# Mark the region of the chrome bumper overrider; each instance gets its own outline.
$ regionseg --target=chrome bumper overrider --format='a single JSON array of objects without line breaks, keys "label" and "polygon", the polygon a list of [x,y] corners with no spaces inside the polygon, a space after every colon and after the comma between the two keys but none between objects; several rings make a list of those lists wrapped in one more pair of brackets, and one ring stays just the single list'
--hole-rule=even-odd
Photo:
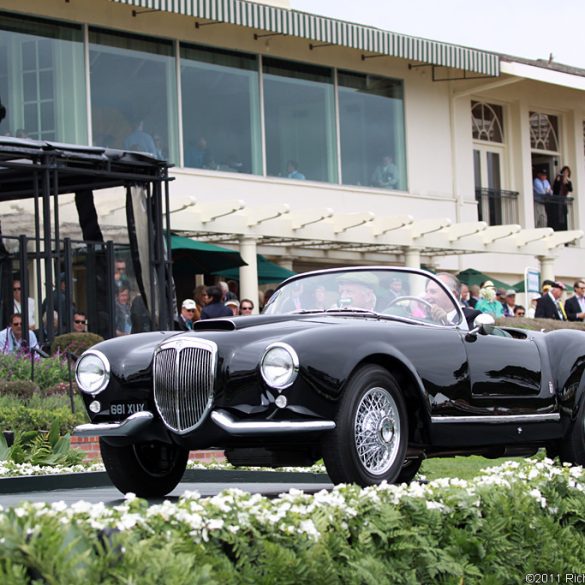
[{"label": "chrome bumper overrider", "polygon": [[115,423],[111,423],[85,424],[76,426],[72,434],[76,436],[86,437],[91,436],[116,436],[127,437],[136,433],[148,425],[154,419],[154,415],[150,412],[146,411],[141,411],[131,415],[123,421]]},{"label": "chrome bumper overrider", "polygon": [[282,421],[238,421],[227,412],[222,410],[216,410],[211,412],[211,419],[221,428],[230,434],[235,435],[288,434],[289,433],[310,432],[331,430],[335,428],[335,422],[330,420],[316,421],[298,421],[294,420]]}]

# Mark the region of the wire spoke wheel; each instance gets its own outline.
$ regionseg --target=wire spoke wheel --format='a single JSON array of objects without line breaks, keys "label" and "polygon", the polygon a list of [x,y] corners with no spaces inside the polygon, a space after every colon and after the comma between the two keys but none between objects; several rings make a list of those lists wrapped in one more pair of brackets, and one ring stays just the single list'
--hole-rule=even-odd
[{"label": "wire spoke wheel", "polygon": [[334,430],[324,435],[321,444],[323,458],[329,475],[334,483],[356,483],[363,486],[378,484],[384,481],[391,482],[399,481],[408,445],[408,420],[406,406],[400,387],[390,372],[379,365],[367,364],[356,370],[346,385],[335,420],[336,426]]},{"label": "wire spoke wheel", "polygon": [[354,431],[357,454],[365,469],[373,475],[377,475],[386,473],[396,458],[400,437],[400,421],[396,403],[387,390],[377,387],[369,390],[365,393],[358,405],[355,418]]}]

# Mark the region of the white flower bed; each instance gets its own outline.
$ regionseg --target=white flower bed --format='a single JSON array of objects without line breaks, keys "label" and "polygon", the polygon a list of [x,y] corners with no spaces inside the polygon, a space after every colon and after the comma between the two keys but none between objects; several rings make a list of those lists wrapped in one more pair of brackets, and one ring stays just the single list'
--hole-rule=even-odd
[{"label": "white flower bed", "polygon": [[[55,475],[89,472],[101,472],[106,471],[103,463],[86,463],[69,467],[59,466],[39,466],[28,464],[18,464],[11,461],[0,461],[0,478],[5,478],[25,476],[32,476]],[[225,462],[216,462],[212,461],[203,463],[190,460],[187,465],[187,469],[198,470],[235,470],[236,468]],[[267,468],[254,468],[250,467],[237,469],[257,470],[266,471],[289,471],[315,473],[326,473],[324,465],[315,465],[309,468],[279,468],[275,469]]]},{"label": "white flower bed", "polygon": [[542,461],[507,462],[498,467],[486,469],[477,477],[468,481],[457,479],[438,479],[425,484],[414,482],[409,485],[381,485],[362,489],[356,486],[342,485],[310,495],[294,488],[275,499],[245,492],[239,489],[227,489],[212,498],[204,498],[196,492],[185,492],[175,504],[165,500],[162,504],[149,506],[146,501],[138,499],[132,494],[127,494],[123,504],[112,507],[80,501],[68,506],[64,502],[50,503],[23,503],[11,511],[0,508],[0,516],[10,513],[19,518],[51,518],[64,525],[74,522],[95,530],[113,529],[119,531],[138,530],[150,533],[155,530],[178,530],[198,542],[207,542],[212,533],[236,533],[254,528],[283,535],[297,535],[317,542],[321,535],[320,527],[346,527],[366,509],[384,504],[408,505],[408,501],[425,501],[427,509],[437,513],[449,515],[460,513],[481,518],[481,496],[490,490],[513,490],[516,498],[520,495],[533,499],[546,514],[555,515],[557,510],[547,504],[546,493],[558,493],[559,485],[567,493],[582,496],[585,491],[585,473],[582,467],[559,466],[546,458]]}]

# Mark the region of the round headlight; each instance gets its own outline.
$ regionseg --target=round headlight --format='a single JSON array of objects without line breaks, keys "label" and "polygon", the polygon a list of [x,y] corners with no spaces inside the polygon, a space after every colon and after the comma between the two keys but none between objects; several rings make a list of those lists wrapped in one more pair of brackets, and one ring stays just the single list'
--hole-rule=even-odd
[{"label": "round headlight", "polygon": [[287,344],[283,343],[276,343],[271,345],[267,348],[261,361],[260,368],[261,373],[264,380],[270,387],[280,390],[288,387],[293,384],[298,374],[299,362],[298,357],[294,349]]},{"label": "round headlight", "polygon": [[102,391],[106,388],[110,378],[110,365],[108,360],[104,354],[96,350],[90,350],[82,355],[76,366],[76,378],[77,384],[81,391],[94,395]]}]

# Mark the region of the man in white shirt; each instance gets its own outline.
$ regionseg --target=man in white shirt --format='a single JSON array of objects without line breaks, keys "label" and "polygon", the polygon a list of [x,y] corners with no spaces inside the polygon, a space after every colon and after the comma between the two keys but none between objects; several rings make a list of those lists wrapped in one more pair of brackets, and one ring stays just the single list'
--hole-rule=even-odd
[{"label": "man in white shirt", "polygon": [[[13,291],[14,303],[13,312],[16,313],[22,314],[22,310],[21,291],[22,290],[21,281],[16,278],[13,282]],[[29,329],[33,330],[37,328],[35,314],[35,304],[33,299],[29,297],[27,300],[28,322]]]},{"label": "man in white shirt", "polygon": [[23,347],[22,324],[22,318],[21,314],[12,314],[9,320],[10,325],[6,328],[0,331],[0,353],[6,354],[27,352],[31,349],[39,349],[38,342],[34,332],[28,331],[28,348],[25,343]]}]

